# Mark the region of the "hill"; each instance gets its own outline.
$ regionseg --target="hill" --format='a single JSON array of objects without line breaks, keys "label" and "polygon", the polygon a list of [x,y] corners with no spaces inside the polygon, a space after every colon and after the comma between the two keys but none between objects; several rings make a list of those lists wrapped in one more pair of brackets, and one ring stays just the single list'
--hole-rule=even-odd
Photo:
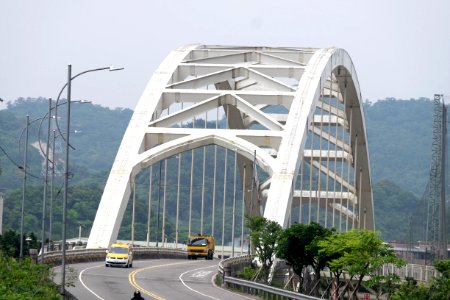
[{"label": "hill", "polygon": [[[386,99],[373,103],[365,102],[364,106],[371,163],[377,229],[381,230],[385,240],[403,239],[407,236],[409,215],[415,210],[427,183],[431,153],[433,103],[427,98],[406,100]],[[78,223],[83,225],[86,231],[90,229],[106,179],[127,125],[132,115],[132,111],[128,109],[111,109],[91,104],[74,103],[72,107],[70,141],[75,150],[71,150],[71,161],[70,196],[68,236],[77,236]],[[5,189],[4,229],[19,229],[20,202],[22,197],[22,183],[23,173],[18,167],[23,166],[23,151],[25,136],[23,129],[26,124],[26,115],[30,115],[30,121],[43,116],[48,108],[47,99],[20,99],[8,105],[8,109],[0,111],[0,156],[0,188]],[[30,175],[26,198],[26,212],[25,225],[26,231],[31,231],[35,228],[40,228],[42,192],[42,160],[37,148],[29,147],[28,163]],[[62,150],[63,142],[57,138],[55,160],[60,162],[55,178],[53,229],[58,239],[61,226],[60,222],[62,175]],[[145,239],[146,223],[145,197],[143,195],[138,207],[136,230],[138,239]],[[36,144],[40,119],[30,125],[29,135],[30,143]],[[126,212],[120,236],[129,237],[131,219]],[[173,224],[167,224],[168,235],[173,235]],[[58,112],[58,117],[64,117],[64,108]],[[60,124],[61,131],[65,133],[64,124]],[[40,135],[45,137],[45,128]]]}]

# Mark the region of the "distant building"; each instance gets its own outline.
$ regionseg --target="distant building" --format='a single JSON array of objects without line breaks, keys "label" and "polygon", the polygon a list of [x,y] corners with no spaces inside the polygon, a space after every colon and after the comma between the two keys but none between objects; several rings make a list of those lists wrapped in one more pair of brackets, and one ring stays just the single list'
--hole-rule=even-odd
[{"label": "distant building", "polygon": [[[434,257],[433,259],[433,254],[431,250],[431,245],[428,243],[419,241],[415,244],[411,244],[399,241],[391,241],[387,242],[392,246],[392,248],[396,253],[397,257],[403,258],[405,260],[409,263],[414,264],[429,265],[433,265]],[[447,257],[449,257],[449,249],[447,245]]]}]

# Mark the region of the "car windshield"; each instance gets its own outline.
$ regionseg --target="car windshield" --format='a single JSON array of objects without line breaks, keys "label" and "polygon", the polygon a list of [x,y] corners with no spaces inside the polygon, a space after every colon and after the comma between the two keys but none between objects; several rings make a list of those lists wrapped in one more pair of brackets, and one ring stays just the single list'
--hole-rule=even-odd
[{"label": "car windshield", "polygon": [[128,249],[127,248],[117,247],[111,247],[109,251],[111,253],[123,254],[127,254],[128,253]]},{"label": "car windshield", "polygon": [[196,238],[192,240],[190,244],[192,246],[206,246],[207,244],[207,239],[203,238]]}]

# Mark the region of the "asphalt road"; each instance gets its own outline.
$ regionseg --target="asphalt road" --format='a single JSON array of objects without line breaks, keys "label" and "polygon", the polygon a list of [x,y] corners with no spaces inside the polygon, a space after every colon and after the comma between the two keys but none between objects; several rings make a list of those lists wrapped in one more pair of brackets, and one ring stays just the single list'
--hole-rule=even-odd
[{"label": "asphalt road", "polygon": [[[131,299],[135,290],[139,290],[145,299],[180,299],[184,300],[197,299],[221,299],[225,300],[244,299],[255,299],[245,295],[241,295],[215,286],[212,279],[217,273],[219,260],[155,259],[157,260],[134,260],[133,268],[105,267],[104,262],[84,263],[70,265],[76,272],[65,272],[67,276],[72,276],[75,286],[67,288],[73,295],[82,300],[117,299]],[[55,271],[57,280],[61,269],[56,267]],[[66,282],[71,280],[66,277]]]}]

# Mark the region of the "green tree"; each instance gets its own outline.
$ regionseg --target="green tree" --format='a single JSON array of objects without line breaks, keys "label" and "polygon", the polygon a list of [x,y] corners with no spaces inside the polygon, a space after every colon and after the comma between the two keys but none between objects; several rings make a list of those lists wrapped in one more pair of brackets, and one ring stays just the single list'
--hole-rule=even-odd
[{"label": "green tree", "polygon": [[379,268],[388,263],[394,264],[398,267],[404,265],[404,261],[396,257],[394,250],[380,238],[380,232],[376,232],[365,230],[354,229],[350,231],[338,233],[328,237],[324,240],[319,242],[320,251],[325,254],[331,256],[338,256],[329,262],[329,266],[335,270],[340,269],[348,272],[352,279],[357,279],[351,297],[355,297],[357,292],[360,287],[365,276],[370,276],[371,280],[368,284],[372,286],[387,280],[391,280],[391,275],[383,276],[378,274]]},{"label": "green tree", "polygon": [[[319,241],[332,234],[333,231],[324,227],[317,223],[312,222],[311,224],[296,224],[285,230],[281,233],[277,250],[277,257],[284,259],[292,266],[294,273],[298,275],[300,279],[299,291],[302,291],[304,279],[302,275],[305,267],[312,266],[315,273],[314,287],[318,287],[318,283],[320,279],[320,272],[326,265],[328,258],[324,253],[319,253]],[[317,294],[317,288],[314,288],[314,294]]]},{"label": "green tree", "polygon": [[277,222],[269,220],[261,216],[255,216],[251,217],[247,217],[247,225],[250,231],[250,237],[253,248],[254,247],[257,256],[262,265],[261,271],[264,279],[264,283],[268,283],[269,274],[274,261],[275,254],[277,251],[277,243],[280,235],[282,231],[282,228]]},{"label": "green tree", "polygon": [[[20,234],[12,230],[6,230],[0,237],[0,251],[3,255],[18,258],[20,255]],[[23,252],[24,256],[29,256],[29,249],[31,248],[35,249],[39,249],[40,245],[37,241],[36,235],[32,232],[29,234],[25,233],[23,237]],[[27,237],[30,237],[29,241],[25,241]]]},{"label": "green tree", "polygon": [[406,299],[411,300],[424,300],[429,299],[429,290],[426,286],[422,285],[418,285],[417,281],[412,278],[406,278],[406,282],[401,285],[396,291],[394,291],[390,299],[393,300],[402,300]]},{"label": "green tree", "polygon": [[450,258],[445,260],[441,260],[434,263],[434,267],[440,274],[440,276],[435,277],[427,284],[418,284],[417,281],[412,278],[408,278],[406,282],[401,285],[392,295],[391,299],[395,300],[410,299],[415,300],[419,300],[426,299],[435,300],[450,299]]},{"label": "green tree", "polygon": [[430,292],[430,299],[434,300],[445,299],[450,299],[450,258],[445,260],[437,261],[434,265],[435,269],[440,272],[441,276],[435,277],[431,283]]},{"label": "green tree", "polygon": [[43,264],[36,264],[28,258],[25,258],[19,261],[14,258],[6,256],[0,253],[0,294],[1,299],[21,299],[25,300],[32,299],[60,299],[58,288],[52,280],[53,278],[49,265]]}]

